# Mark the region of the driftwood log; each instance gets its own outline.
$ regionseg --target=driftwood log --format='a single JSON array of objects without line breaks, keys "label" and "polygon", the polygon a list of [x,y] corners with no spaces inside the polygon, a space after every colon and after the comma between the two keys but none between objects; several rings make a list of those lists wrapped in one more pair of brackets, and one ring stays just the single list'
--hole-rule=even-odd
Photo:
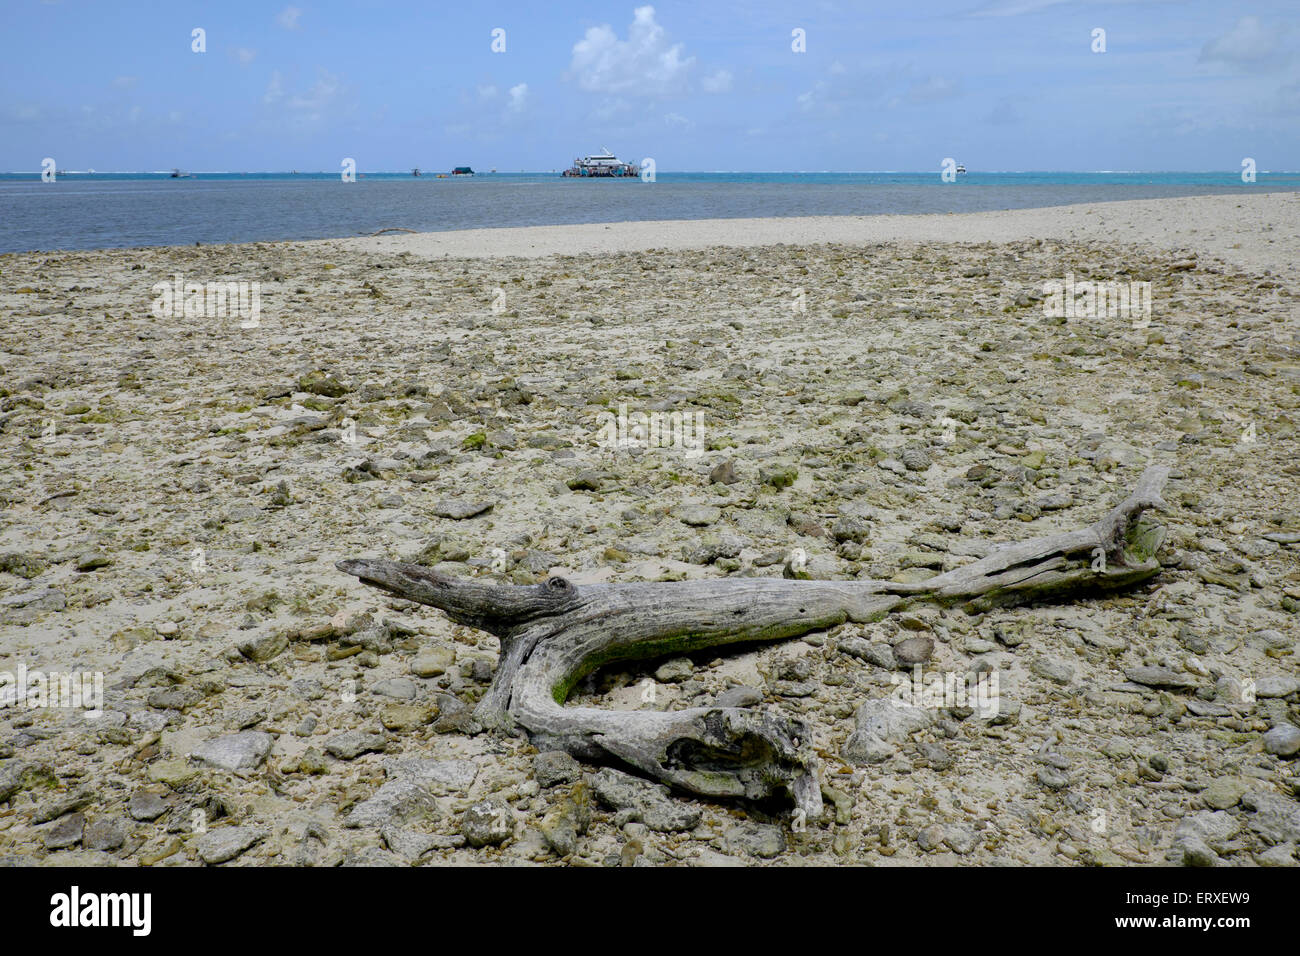
[{"label": "driftwood log", "polygon": [[1144,511],[1165,509],[1161,494],[1169,469],[1155,465],[1144,472],[1132,493],[1092,526],[997,547],[981,559],[918,583],[865,580],[824,581],[766,577],[578,585],[556,575],[535,586],[504,585],[441,575],[423,566],[378,559],[338,561],[337,568],[391,594],[440,609],[452,620],[498,636],[502,655],[492,684],[473,714],[481,729],[524,728],[539,748],[564,750],[589,762],[620,762],[675,787],[712,798],[789,799],[812,820],[821,814],[819,764],[809,728],[800,720],[757,708],[699,707],[674,711],[616,711],[564,705],[577,680],[607,664],[743,642],[784,640],[850,622],[876,622],[895,611],[928,602],[944,606],[962,605],[974,613],[1000,605],[1047,601],[1128,587],[1155,575],[1161,566],[1154,556],[1164,539],[1164,528],[1139,519]]}]

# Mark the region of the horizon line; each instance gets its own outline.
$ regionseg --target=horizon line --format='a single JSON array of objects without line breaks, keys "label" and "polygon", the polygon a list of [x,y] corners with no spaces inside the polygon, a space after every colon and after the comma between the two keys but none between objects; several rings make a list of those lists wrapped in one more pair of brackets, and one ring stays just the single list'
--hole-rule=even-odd
[{"label": "horizon line", "polygon": [[[821,175],[935,175],[936,169],[837,170],[833,169],[806,170],[714,169],[686,169],[666,170],[658,169],[656,174],[699,174],[722,175],[748,174]],[[1005,174],[1064,173],[1095,175],[1227,174],[1240,175],[1240,168],[1137,170],[1025,169],[1013,170],[973,169],[966,173]],[[191,175],[341,175],[339,170],[181,170]],[[61,169],[55,168],[56,175],[170,175],[172,169],[154,170],[133,170]],[[476,172],[472,175],[551,175],[560,173],[558,169]],[[382,170],[357,170],[358,174],[411,176],[411,169],[420,168],[424,179],[424,167],[411,167],[404,169]],[[42,169],[0,171],[0,175],[42,175]],[[1257,173],[1272,174],[1300,174],[1300,170],[1261,170]],[[437,172],[435,168],[428,178],[436,178]]]}]

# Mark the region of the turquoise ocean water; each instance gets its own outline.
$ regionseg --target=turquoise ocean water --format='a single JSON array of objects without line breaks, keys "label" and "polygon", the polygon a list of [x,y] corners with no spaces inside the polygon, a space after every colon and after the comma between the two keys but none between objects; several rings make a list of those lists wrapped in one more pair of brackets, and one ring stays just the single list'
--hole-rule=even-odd
[{"label": "turquoise ocean water", "polygon": [[971,172],[945,184],[937,172],[658,172],[655,181],[564,179],[556,172],[480,173],[474,177],[436,178],[432,170],[417,178],[405,172],[361,172],[354,183],[343,183],[338,172],[266,173],[195,172],[192,178],[171,179],[170,173],[59,172],[54,182],[42,182],[39,172],[0,173],[0,252],[348,237],[393,227],[424,231],[617,221],[824,215],[920,214],[1024,208],[1131,199],[1300,190],[1300,172],[1259,172],[1255,183],[1242,183],[1239,172]]}]

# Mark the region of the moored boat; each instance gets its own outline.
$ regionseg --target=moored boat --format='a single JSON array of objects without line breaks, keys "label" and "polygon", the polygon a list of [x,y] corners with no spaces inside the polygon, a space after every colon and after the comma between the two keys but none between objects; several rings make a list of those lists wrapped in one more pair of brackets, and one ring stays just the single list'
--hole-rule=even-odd
[{"label": "moored boat", "polygon": [[581,158],[575,158],[573,166],[563,171],[562,177],[596,177],[600,178],[619,177],[637,177],[640,172],[636,165],[620,161],[606,146],[601,153],[589,155]]}]

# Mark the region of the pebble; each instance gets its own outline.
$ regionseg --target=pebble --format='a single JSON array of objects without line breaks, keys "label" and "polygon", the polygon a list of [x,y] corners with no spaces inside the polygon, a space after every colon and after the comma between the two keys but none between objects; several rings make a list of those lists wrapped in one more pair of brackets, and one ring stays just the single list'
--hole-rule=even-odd
[{"label": "pebble", "polygon": [[337,735],[326,742],[325,747],[327,752],[338,759],[351,760],[365,753],[385,750],[386,742],[382,736],[357,730],[349,730]]},{"label": "pebble", "polygon": [[462,520],[476,516],[490,510],[495,503],[488,501],[456,500],[449,499],[436,502],[430,509],[435,516],[454,520]]},{"label": "pebble", "polygon": [[929,660],[933,653],[935,644],[934,640],[928,637],[911,637],[892,646],[892,654],[899,665],[910,666],[923,663]]},{"label": "pebble", "polygon": [[457,792],[467,792],[473,785],[479,773],[478,765],[473,761],[465,759],[418,758],[405,758],[385,761],[385,772],[390,778],[410,780],[434,791],[445,790]]},{"label": "pebble", "polygon": [[238,650],[245,658],[260,663],[270,661],[279,655],[288,647],[289,641],[286,635],[277,632],[263,634],[248,638],[238,645]]},{"label": "pebble", "polygon": [[860,705],[855,714],[855,728],[842,749],[843,758],[854,764],[879,763],[894,755],[900,744],[913,733],[934,723],[934,715],[930,710],[899,703],[889,698],[881,698],[867,701]]},{"label": "pebble", "polygon": [[1281,757],[1291,757],[1300,751],[1300,727],[1287,723],[1279,723],[1267,732],[1263,739],[1265,748],[1268,753]]},{"label": "pebble", "polygon": [[1288,843],[1300,843],[1300,802],[1273,792],[1262,790],[1251,790],[1243,794],[1240,802],[1242,807],[1251,812],[1245,816],[1246,826],[1269,844]]},{"label": "pebble", "polygon": [[436,820],[439,815],[437,802],[429,791],[411,780],[398,779],[386,782],[369,798],[353,806],[344,823],[348,827],[376,827]]},{"label": "pebble", "polygon": [[709,472],[709,479],[711,483],[733,484],[739,481],[739,477],[736,473],[734,461],[728,460],[715,465]]},{"label": "pebble", "polygon": [[931,459],[927,450],[917,446],[905,447],[900,456],[904,468],[909,471],[919,472],[927,470],[931,465]]},{"label": "pebble", "polygon": [[192,750],[191,756],[202,764],[229,771],[252,770],[260,766],[268,756],[274,741],[270,734],[257,731],[247,731],[211,739]]},{"label": "pebble", "polygon": [[196,849],[201,859],[206,863],[214,865],[232,860],[269,836],[269,831],[263,828],[244,826],[226,826],[211,830],[200,836],[196,842]]},{"label": "pebble", "polygon": [[1218,777],[1209,784],[1201,795],[1207,806],[1214,810],[1227,810],[1237,805],[1241,797],[1247,789],[1247,784],[1244,780],[1234,777]]},{"label": "pebble", "polygon": [[1039,676],[1059,684],[1068,684],[1074,679],[1074,669],[1072,665],[1057,658],[1041,656],[1032,661],[1030,665],[1031,672]]},{"label": "pebble", "polygon": [[838,648],[844,652],[887,670],[894,670],[898,665],[893,648],[889,645],[882,642],[869,642],[862,638],[846,638],[839,641]]},{"label": "pebble", "polygon": [[1063,770],[1053,767],[1041,767],[1037,773],[1037,779],[1040,784],[1048,789],[1057,790],[1065,789],[1069,784],[1069,775]]},{"label": "pebble", "polygon": [[719,694],[715,700],[715,705],[719,707],[750,707],[762,703],[763,695],[753,687],[743,686],[731,687]]},{"label": "pebble", "polygon": [[119,849],[124,845],[126,838],[125,830],[119,821],[113,818],[101,817],[87,824],[84,831],[82,841],[84,848],[88,850],[109,852]]},{"label": "pebble", "polygon": [[478,802],[470,806],[463,815],[461,831],[470,847],[479,848],[503,843],[512,836],[514,825],[513,814],[504,800],[497,798]]},{"label": "pebble", "polygon": [[752,823],[732,827],[725,832],[722,839],[723,850],[732,855],[744,854],[760,858],[769,859],[780,855],[786,848],[786,839],[784,829],[773,825]]},{"label": "pebble", "polygon": [[393,678],[379,681],[372,685],[370,691],[376,695],[403,700],[411,700],[417,696],[417,685],[412,681],[405,678]]},{"label": "pebble", "polygon": [[77,558],[76,565],[76,570],[80,572],[88,572],[107,567],[113,563],[110,557],[98,551],[85,552]]},{"label": "pebble", "polygon": [[90,805],[95,799],[95,792],[88,787],[83,787],[71,793],[57,797],[44,804],[35,811],[32,818],[34,823],[39,824],[53,820],[65,814],[81,810]]},{"label": "pebble", "polygon": [[676,683],[690,678],[694,673],[694,666],[690,658],[681,657],[670,659],[655,670],[654,675],[656,680],[663,683]]},{"label": "pebble", "polygon": [[868,522],[856,515],[842,515],[831,525],[831,535],[838,542],[853,542],[861,544],[869,542],[871,531]]},{"label": "pebble", "polygon": [[82,841],[85,824],[85,816],[78,811],[62,817],[48,830],[45,836],[45,845],[47,849],[56,850],[70,847]]},{"label": "pebble", "polygon": [[654,784],[610,768],[603,768],[592,777],[592,791],[600,802],[616,810],[630,811],[651,829],[660,832],[676,832],[694,829],[700,822],[700,811],[683,801],[673,799],[669,796],[667,787]]},{"label": "pebble", "polygon": [[422,650],[410,665],[410,670],[413,675],[422,678],[429,678],[441,675],[448,671],[455,664],[455,653],[453,649],[446,647],[430,647]]},{"label": "pebble", "polygon": [[1258,679],[1255,686],[1255,693],[1257,698],[1285,698],[1297,693],[1300,689],[1300,680],[1289,676],[1266,676]]},{"label": "pebble", "polygon": [[411,863],[416,861],[434,849],[449,849],[463,846],[465,842],[464,836],[426,833],[400,829],[394,826],[386,826],[381,831],[381,837],[388,848]]},{"label": "pebble", "polygon": [[1151,666],[1141,666],[1127,669],[1125,673],[1126,678],[1135,683],[1153,687],[1181,689],[1196,688],[1199,684],[1195,677],[1175,671],[1165,667]]},{"label": "pebble", "polygon": [[153,821],[168,811],[168,804],[158,792],[146,789],[138,789],[132,793],[128,803],[128,812],[132,819],[143,822]]},{"label": "pebble", "polygon": [[581,767],[571,755],[563,751],[545,751],[536,755],[533,760],[534,777],[541,787],[548,788],[578,780],[581,776]]},{"label": "pebble", "polygon": [[712,525],[721,519],[721,510],[713,506],[697,504],[680,505],[675,511],[676,517],[686,525],[696,527]]}]

